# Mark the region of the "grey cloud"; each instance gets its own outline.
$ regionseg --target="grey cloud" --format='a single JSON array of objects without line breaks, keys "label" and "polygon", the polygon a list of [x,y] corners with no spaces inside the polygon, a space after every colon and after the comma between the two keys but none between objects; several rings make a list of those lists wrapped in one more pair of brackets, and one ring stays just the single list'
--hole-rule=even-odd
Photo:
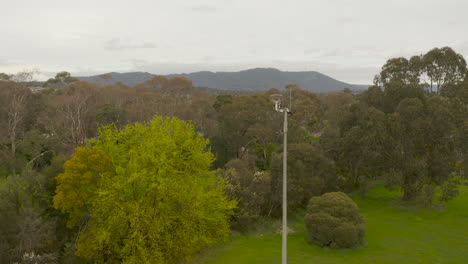
[{"label": "grey cloud", "polygon": [[345,81],[350,82],[354,84],[370,85],[373,81],[373,77],[380,72],[380,67],[340,67],[336,65],[333,67],[327,67],[319,68],[318,72],[328,75],[341,81]]},{"label": "grey cloud", "polygon": [[72,76],[89,76],[102,74],[107,72],[109,71],[101,71],[89,68],[77,67],[72,71],[70,72]]},{"label": "grey cloud", "polygon": [[[17,72],[24,65],[37,65],[46,70],[68,70],[77,76],[78,72],[105,71],[126,71],[136,68],[157,73],[205,70],[220,71],[234,71],[257,67],[274,67],[283,70],[316,70],[347,82],[370,82],[387,59],[397,56],[410,56],[424,53],[434,47],[449,46],[468,58],[468,36],[465,32],[468,27],[466,16],[468,1],[456,0],[442,1],[438,0],[386,1],[384,6],[376,0],[354,1],[305,0],[287,1],[253,0],[143,1],[119,1],[103,0],[99,1],[83,0],[80,5],[54,4],[52,0],[45,0],[27,4],[22,1],[5,1],[0,18],[0,30],[2,34],[1,49],[0,62],[0,71]],[[291,67],[289,63],[272,63],[272,58],[299,61]],[[78,66],[86,67],[76,73],[72,70]],[[54,5],[55,8],[42,8],[48,5]],[[138,58],[147,60],[127,60],[130,58]],[[375,67],[375,69],[363,69],[359,67]],[[122,19],[122,14],[133,19]],[[336,64],[325,67],[326,62]],[[73,50],[73,61],[69,58]],[[318,63],[308,62],[315,59]],[[31,45],[39,40],[38,45]]]},{"label": "grey cloud", "polygon": [[468,41],[465,41],[455,46],[454,47],[455,51],[461,54],[467,59],[468,59]]},{"label": "grey cloud", "polygon": [[338,24],[339,24],[343,25],[348,24],[359,22],[360,21],[356,18],[354,17],[343,17],[337,20]]},{"label": "grey cloud", "polygon": [[309,55],[315,58],[320,58],[339,57],[362,56],[371,56],[378,57],[382,54],[382,50],[370,47],[354,47],[350,48],[343,49],[345,48],[331,49],[321,49],[313,48],[304,50],[304,55]]},{"label": "grey cloud", "polygon": [[9,60],[0,59],[0,66],[7,66],[12,65],[7,61]]},{"label": "grey cloud", "polygon": [[149,42],[141,42],[135,41],[129,38],[113,38],[109,40],[107,40],[104,44],[104,48],[108,50],[122,50],[141,49],[152,49],[157,47],[155,43]]},{"label": "grey cloud", "polygon": [[217,11],[217,7],[213,5],[194,5],[187,8],[191,11],[205,13],[210,13],[215,12]]},{"label": "grey cloud", "polygon": [[203,61],[212,61],[216,60],[216,57],[212,56],[204,56],[200,59]]},{"label": "grey cloud", "polygon": [[124,62],[128,62],[129,63],[134,67],[140,67],[148,64],[149,62],[146,60],[142,59],[138,59],[134,58],[135,59],[129,59],[124,61]]},{"label": "grey cloud", "polygon": [[342,57],[351,56],[355,54],[356,52],[356,50],[350,49],[334,49],[323,53],[321,57]]},{"label": "grey cloud", "polygon": [[315,48],[310,48],[312,49],[308,49],[304,50],[304,55],[316,54],[320,53],[320,50]]}]

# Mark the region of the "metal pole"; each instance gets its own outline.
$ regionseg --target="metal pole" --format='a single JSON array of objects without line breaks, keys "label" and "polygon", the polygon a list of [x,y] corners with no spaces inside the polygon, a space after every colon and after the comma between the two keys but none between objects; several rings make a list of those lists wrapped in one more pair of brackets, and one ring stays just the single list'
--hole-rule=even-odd
[{"label": "metal pole", "polygon": [[282,264],[287,264],[287,227],[287,130],[288,128],[287,123],[288,109],[284,109],[284,126],[283,130],[284,134],[283,153],[283,195],[282,218]]}]

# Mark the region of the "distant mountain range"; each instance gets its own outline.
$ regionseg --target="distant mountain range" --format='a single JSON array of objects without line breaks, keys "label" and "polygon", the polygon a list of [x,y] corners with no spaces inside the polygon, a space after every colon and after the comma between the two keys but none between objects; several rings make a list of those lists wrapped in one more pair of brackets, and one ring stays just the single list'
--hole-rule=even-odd
[{"label": "distant mountain range", "polygon": [[[282,71],[272,68],[257,68],[236,72],[214,72],[204,71],[191,73],[173,74],[166,75],[170,77],[182,76],[190,79],[195,87],[227,90],[246,91],[264,91],[273,88],[283,89],[285,85],[293,83],[304,89],[318,93],[324,93],[343,90],[344,88],[348,88],[352,90],[363,90],[367,88],[367,85],[359,85],[349,84],[332,78],[328,76],[315,71],[289,72]],[[112,73],[86,77],[76,77],[82,80],[105,85],[120,82],[124,83],[132,87],[136,85],[152,78],[157,75],[145,72],[136,72],[122,73],[110,72]]]}]

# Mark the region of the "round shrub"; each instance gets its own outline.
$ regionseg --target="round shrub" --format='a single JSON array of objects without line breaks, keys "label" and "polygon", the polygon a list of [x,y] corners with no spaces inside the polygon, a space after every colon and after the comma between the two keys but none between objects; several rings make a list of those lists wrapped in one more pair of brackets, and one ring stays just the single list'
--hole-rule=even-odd
[{"label": "round shrub", "polygon": [[321,246],[325,246],[335,248],[348,248],[362,243],[365,233],[366,226],[364,217],[359,213],[357,205],[345,194],[341,192],[331,192],[310,199],[307,208],[307,213],[305,217],[305,223],[307,231],[307,238],[308,242]]}]

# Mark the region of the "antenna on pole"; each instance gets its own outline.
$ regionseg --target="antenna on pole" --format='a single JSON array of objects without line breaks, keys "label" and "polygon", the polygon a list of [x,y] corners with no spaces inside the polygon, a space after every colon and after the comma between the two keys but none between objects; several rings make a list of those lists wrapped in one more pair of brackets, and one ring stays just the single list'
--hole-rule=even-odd
[{"label": "antenna on pole", "polygon": [[282,95],[280,94],[273,94],[271,95],[270,96],[270,97],[275,104],[275,110],[278,112],[283,112],[284,110],[285,109],[281,108],[281,103]]},{"label": "antenna on pole", "polygon": [[292,112],[292,90],[296,88],[297,88],[299,87],[295,84],[287,84],[285,87],[285,89],[289,90],[289,111]]}]

